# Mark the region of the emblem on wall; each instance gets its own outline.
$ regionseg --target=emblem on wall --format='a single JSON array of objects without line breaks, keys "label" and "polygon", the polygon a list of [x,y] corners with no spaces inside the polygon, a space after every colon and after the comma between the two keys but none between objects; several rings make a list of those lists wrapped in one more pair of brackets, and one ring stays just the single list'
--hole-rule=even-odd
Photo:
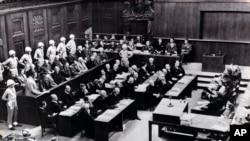
[{"label": "emblem on wall", "polygon": [[145,12],[145,7],[144,0],[132,0],[131,4],[132,8],[131,11],[134,16],[143,16],[143,15]]},{"label": "emblem on wall", "polygon": [[124,9],[122,13],[124,30],[123,32],[125,33],[129,33],[130,31],[130,21],[147,21],[148,23],[148,34],[150,34],[154,31],[153,30],[152,22],[154,18],[153,1],[154,0],[128,0],[124,2]]},{"label": "emblem on wall", "polygon": [[32,22],[34,31],[40,31],[44,29],[44,23],[42,15],[37,15],[33,16]]}]

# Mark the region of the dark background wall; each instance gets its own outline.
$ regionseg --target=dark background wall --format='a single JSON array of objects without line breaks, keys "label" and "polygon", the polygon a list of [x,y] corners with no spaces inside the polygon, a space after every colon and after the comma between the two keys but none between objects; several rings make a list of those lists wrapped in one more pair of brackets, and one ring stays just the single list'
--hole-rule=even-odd
[{"label": "dark background wall", "polygon": [[58,43],[61,36],[65,36],[67,38],[70,33],[74,34],[78,37],[84,36],[84,31],[92,25],[92,5],[91,0],[75,0],[73,1],[69,1],[53,3],[41,4],[38,5],[34,4],[30,6],[22,8],[16,8],[1,10],[0,15],[0,37],[3,42],[2,48],[0,43],[0,50],[1,60],[8,57],[6,50],[15,49],[18,57],[21,57],[24,51],[25,46],[30,46],[35,49],[39,41],[43,41],[48,48],[48,40],[53,39]]},{"label": "dark background wall", "polygon": [[194,39],[192,42],[194,49],[192,54],[194,62],[201,62],[202,55],[207,52],[212,53],[217,53],[220,51],[227,55],[225,60],[227,64],[233,63],[243,65],[250,65],[250,41],[250,37],[249,33],[250,29],[250,3],[245,0],[176,0],[154,0],[154,7],[155,11],[154,22],[154,35],[159,37],[180,38],[189,38]]},{"label": "dark background wall", "polygon": [[221,0],[184,0],[178,0],[176,1],[172,0],[154,0],[155,16],[154,24],[155,28],[155,36],[176,37],[194,38],[196,39],[200,38],[205,39],[213,39],[246,41],[250,40],[250,35],[248,34],[250,30],[250,25],[248,24],[250,21],[250,3],[246,3],[246,0],[227,0],[229,1]]},{"label": "dark background wall", "polygon": [[93,7],[93,14],[92,12],[93,18],[93,32],[98,33],[122,33],[123,31],[122,10],[123,12],[124,7],[123,0],[94,0],[92,1]]}]

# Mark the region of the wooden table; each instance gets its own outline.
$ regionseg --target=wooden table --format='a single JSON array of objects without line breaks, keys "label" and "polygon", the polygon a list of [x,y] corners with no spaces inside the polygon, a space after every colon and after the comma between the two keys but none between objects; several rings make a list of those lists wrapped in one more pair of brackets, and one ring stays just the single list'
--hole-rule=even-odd
[{"label": "wooden table", "polygon": [[[152,139],[152,125],[158,125],[159,133],[159,137],[167,131],[163,131],[163,127],[166,129],[170,128],[173,130],[166,133],[170,134],[182,135],[188,137],[189,137],[194,140],[197,138],[198,133],[203,133],[207,134],[208,133],[214,134],[219,134],[223,135],[222,138],[226,138],[229,136],[230,124],[232,121],[232,119],[223,118],[218,116],[211,116],[198,114],[182,113],[180,111],[176,111],[173,115],[179,116],[180,122],[181,123],[170,123],[169,120],[164,121],[153,118],[154,119],[149,121],[149,141],[153,140]],[[163,114],[164,113],[165,114],[167,110],[163,110],[159,113]],[[166,103],[168,103],[167,100]]]},{"label": "wooden table", "polygon": [[197,75],[187,75],[183,76],[171,89],[171,90],[168,91],[164,96],[164,97],[171,98],[169,97],[176,99],[185,98],[185,96],[190,97],[191,97],[192,89],[195,88],[196,90],[197,84]]},{"label": "wooden table", "polygon": [[135,90],[136,99],[137,107],[139,110],[144,110],[148,107],[146,106],[148,101],[149,101],[148,97],[144,94],[146,93],[146,88],[148,87],[150,79],[151,80],[156,81],[157,77],[158,79],[159,74],[157,73],[155,73],[155,74],[151,76],[141,84],[139,84],[137,88]]},{"label": "wooden table", "polygon": [[71,137],[75,135],[75,134],[81,130],[82,123],[81,121],[78,113],[80,112],[85,102],[81,101],[80,102],[73,105],[64,111],[60,112],[60,113],[58,117],[59,135],[64,136]]},{"label": "wooden table", "polygon": [[217,72],[221,73],[225,70],[225,66],[224,62],[225,58],[225,55],[219,55],[221,56],[215,55],[210,55],[204,54],[202,57],[202,71],[211,72]]},{"label": "wooden table", "polygon": [[123,120],[135,114],[136,114],[136,110],[135,105],[134,106],[135,101],[130,99],[125,99],[123,100],[122,100],[118,103],[116,108],[114,109],[109,109],[107,110],[95,119],[94,123],[95,133],[95,141],[107,141],[109,140],[110,132],[113,131],[122,131],[123,129]]},{"label": "wooden table", "polygon": [[[180,124],[180,118],[183,113],[188,111],[188,105],[187,101],[172,99],[163,98],[156,108],[153,113],[153,121],[164,122],[171,123]],[[169,106],[171,102],[172,106]]]}]

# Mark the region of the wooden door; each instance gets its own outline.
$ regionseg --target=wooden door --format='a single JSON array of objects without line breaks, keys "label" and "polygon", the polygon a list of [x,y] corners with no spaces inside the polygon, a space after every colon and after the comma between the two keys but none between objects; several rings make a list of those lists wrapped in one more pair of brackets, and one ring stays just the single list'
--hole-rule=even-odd
[{"label": "wooden door", "polygon": [[25,12],[22,12],[18,13],[10,14],[6,16],[8,25],[7,28],[8,32],[8,36],[7,37],[9,38],[8,41],[9,42],[8,47],[9,51],[10,49],[14,49],[16,52],[17,57],[19,58],[23,55],[25,46],[29,45],[28,31],[27,24],[27,16]]},{"label": "wooden door", "polygon": [[51,39],[55,40],[55,41],[57,45],[60,41],[60,38],[61,36],[65,36],[64,33],[65,32],[63,26],[64,28],[63,22],[64,24],[63,19],[64,21],[63,16],[62,12],[63,12],[61,7],[54,7],[50,9],[49,8],[47,13],[48,21],[48,28],[49,40]]}]

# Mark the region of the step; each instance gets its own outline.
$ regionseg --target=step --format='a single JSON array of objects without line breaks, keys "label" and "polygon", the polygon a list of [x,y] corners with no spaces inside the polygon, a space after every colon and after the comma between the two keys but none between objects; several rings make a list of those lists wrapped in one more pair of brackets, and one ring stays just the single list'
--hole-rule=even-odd
[{"label": "step", "polygon": [[239,87],[239,92],[244,93],[246,89],[246,87]]},{"label": "step", "polygon": [[207,88],[208,84],[204,83],[198,83],[197,86],[198,88],[203,89],[203,88]]},{"label": "step", "polygon": [[202,77],[198,77],[197,81],[203,83],[210,83],[211,82],[213,78]]}]

